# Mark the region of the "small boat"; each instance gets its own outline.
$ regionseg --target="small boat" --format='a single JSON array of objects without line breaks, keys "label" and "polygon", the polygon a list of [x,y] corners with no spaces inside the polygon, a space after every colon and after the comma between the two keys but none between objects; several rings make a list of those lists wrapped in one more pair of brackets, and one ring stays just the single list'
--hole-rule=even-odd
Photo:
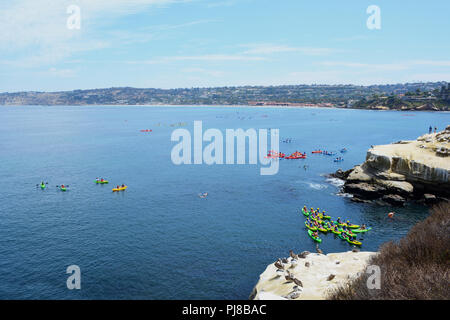
[{"label": "small boat", "polygon": [[331,231],[333,233],[338,235],[341,234],[341,231],[336,231],[336,230],[332,228]]},{"label": "small boat", "polygon": [[122,191],[127,189],[127,186],[123,186],[125,187],[113,188],[112,190],[113,192]]},{"label": "small boat", "polygon": [[320,154],[324,152],[321,150],[316,150],[311,152],[314,154]]},{"label": "small boat", "polygon": [[305,225],[309,230],[316,231],[317,229],[317,227],[313,227],[309,226],[307,222],[305,220]]},{"label": "small boat", "polygon": [[304,216],[305,215],[307,218],[310,214],[307,210],[306,212],[304,208],[301,209]]},{"label": "small boat", "polygon": [[345,160],[342,158],[340,159],[335,159],[332,161],[337,162],[342,162]]},{"label": "small boat", "polygon": [[322,232],[327,233],[328,231],[325,227],[321,225],[321,227],[320,225],[317,229]]},{"label": "small boat", "polygon": [[361,246],[362,244],[362,243],[356,240],[353,240],[347,239],[347,242],[351,244]]},{"label": "small boat", "polygon": [[368,231],[372,229],[371,227],[369,228],[363,229],[357,228],[359,229],[353,229],[352,232],[355,233],[363,233]]},{"label": "small boat", "polygon": [[345,233],[341,232],[342,233],[338,233],[340,234],[338,235],[340,239],[345,240],[349,239],[348,238],[348,236],[344,236]]},{"label": "small boat", "polygon": [[105,181],[97,180],[94,182],[97,184],[108,184],[109,182],[110,181],[104,180]]},{"label": "small boat", "polygon": [[348,151],[346,150],[348,149],[344,148],[339,151],[342,153],[344,153]]},{"label": "small boat", "polygon": [[322,241],[323,240],[318,237],[313,236],[313,231],[309,230],[308,229],[308,233],[311,238],[315,241],[321,243]]},{"label": "small boat", "polygon": [[46,187],[46,185],[45,184],[41,184],[40,186],[43,191]]},{"label": "small boat", "polygon": [[356,229],[360,227],[359,225],[355,225],[351,224],[349,225],[346,223],[341,223],[335,222],[337,225],[343,227],[341,226],[345,226],[352,229]]},{"label": "small boat", "polygon": [[62,187],[61,185],[60,190],[64,192],[68,189],[66,187]]}]

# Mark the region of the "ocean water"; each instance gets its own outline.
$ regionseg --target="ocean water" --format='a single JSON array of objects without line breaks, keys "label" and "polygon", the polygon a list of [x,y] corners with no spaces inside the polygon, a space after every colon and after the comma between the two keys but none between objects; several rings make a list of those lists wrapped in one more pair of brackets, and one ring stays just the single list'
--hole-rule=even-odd
[{"label": "ocean water", "polygon": [[[450,121],[449,113],[407,112],[390,112],[310,108],[294,109],[236,107],[156,107],[76,106],[54,107],[0,107],[0,179],[3,186],[0,196],[0,299],[247,299],[261,272],[278,257],[287,257],[289,251],[315,250],[315,245],[306,233],[299,209],[304,205],[323,208],[331,215],[370,225],[374,229],[363,236],[362,250],[377,250],[383,242],[401,239],[414,224],[428,216],[426,207],[414,205],[399,209],[394,220],[387,219],[389,207],[352,203],[348,198],[336,195],[338,191],[337,181],[328,181],[325,176],[339,168],[348,169],[364,161],[369,145],[384,144],[404,139],[414,139],[427,132],[430,125],[443,129]],[[170,140],[171,132],[181,123],[185,129],[192,130],[194,120],[203,120],[203,129],[278,128],[281,137],[293,139],[292,143],[280,143],[281,152],[307,151],[307,160],[281,160],[278,175],[260,176],[259,165],[174,165],[169,155],[175,143]],[[323,241],[320,247],[326,253],[351,250],[351,246],[331,235],[321,235]],[[81,290],[68,290],[66,268],[70,265],[78,265],[81,270]],[[333,163],[333,157],[310,154],[315,149],[340,150],[343,146],[348,149],[343,163]],[[112,193],[112,187],[124,183],[129,186],[125,192]],[[110,181],[110,185],[95,185],[95,177],[104,177]],[[56,185],[69,184],[68,192],[60,192]],[[45,190],[35,187],[41,181],[50,182]],[[206,200],[198,197],[201,192],[209,192]],[[140,129],[152,129],[152,133],[141,133]]]}]

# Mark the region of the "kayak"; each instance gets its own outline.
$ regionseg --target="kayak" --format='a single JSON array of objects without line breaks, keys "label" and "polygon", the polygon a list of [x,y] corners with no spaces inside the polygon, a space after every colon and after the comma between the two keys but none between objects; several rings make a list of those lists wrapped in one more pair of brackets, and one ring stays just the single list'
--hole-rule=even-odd
[{"label": "kayak", "polygon": [[324,152],[320,150],[315,150],[317,151],[312,151],[313,154],[318,154]]},{"label": "kayak", "polygon": [[331,219],[331,216],[320,214],[319,213],[319,217],[322,219],[329,220]]},{"label": "kayak", "polygon": [[353,229],[352,232],[355,233],[363,233],[368,231],[372,229],[371,226],[370,228],[364,229]]},{"label": "kayak", "polygon": [[323,240],[318,237],[314,237],[313,235],[313,232],[310,230],[308,230],[308,233],[311,238],[315,241],[321,243],[322,241]]},{"label": "kayak", "polygon": [[332,161],[337,162],[341,162],[345,160],[343,159],[335,159]]},{"label": "kayak", "polygon": [[304,208],[302,208],[302,212],[304,216],[305,215],[307,217],[311,214],[309,212],[304,210]]},{"label": "kayak", "polygon": [[46,185],[45,184],[41,184],[40,186],[42,190],[46,188]]},{"label": "kayak", "polygon": [[343,232],[342,231],[339,235],[338,234],[339,238],[343,240],[347,240],[348,238],[348,236],[345,236],[344,238],[344,234],[347,235]]},{"label": "kayak", "polygon": [[326,233],[329,231],[323,226],[319,226],[317,229],[322,232]]},{"label": "kayak", "polygon": [[334,222],[339,226],[345,226],[352,229],[356,229],[360,227],[359,225],[354,225],[350,224],[352,225],[347,225],[347,223],[342,223]]},{"label": "kayak", "polygon": [[333,229],[330,229],[332,233],[339,235],[341,234],[341,231],[337,231]]},{"label": "kayak", "polygon": [[309,226],[307,222],[305,220],[305,225],[309,230],[316,231],[317,229],[317,227],[313,227]]},{"label": "kayak", "polygon": [[109,182],[105,180],[106,181],[102,181],[98,180],[100,181],[95,181],[97,185],[98,184],[108,184]]},{"label": "kayak", "polygon": [[347,242],[351,244],[361,246],[362,244],[362,243],[356,240],[353,240],[353,241],[349,239],[347,239]]},{"label": "kayak", "polygon": [[127,188],[127,186],[123,186],[125,187],[113,188],[112,190],[113,192],[126,190]]},{"label": "kayak", "polygon": [[67,190],[66,187],[60,187],[61,192],[62,191],[66,191]]},{"label": "kayak", "polygon": [[353,233],[350,233],[349,231],[345,231],[345,233],[349,236],[357,236]]},{"label": "kayak", "polygon": [[314,221],[318,222],[320,224],[324,224],[324,220],[323,222],[320,218],[315,218],[310,216],[310,218]]}]

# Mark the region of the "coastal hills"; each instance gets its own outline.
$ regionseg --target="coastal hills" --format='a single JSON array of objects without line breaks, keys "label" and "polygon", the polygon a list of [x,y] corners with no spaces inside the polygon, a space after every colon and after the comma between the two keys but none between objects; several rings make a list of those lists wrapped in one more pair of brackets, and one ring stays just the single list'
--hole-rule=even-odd
[{"label": "coastal hills", "polygon": [[166,89],[121,87],[115,88],[51,92],[39,92],[33,91],[9,93],[0,93],[0,105],[250,105],[261,106],[266,105],[331,107],[373,109],[418,110],[429,110],[433,111],[448,110],[450,105],[450,89],[447,82],[431,82],[429,83],[414,83],[383,85],[360,86],[352,85],[297,85],[275,86],[246,86],[234,87]]}]

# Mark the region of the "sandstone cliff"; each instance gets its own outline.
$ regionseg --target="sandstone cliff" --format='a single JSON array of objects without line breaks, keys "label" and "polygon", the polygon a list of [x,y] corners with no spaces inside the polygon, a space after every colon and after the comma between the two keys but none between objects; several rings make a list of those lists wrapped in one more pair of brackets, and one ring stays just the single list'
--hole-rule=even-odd
[{"label": "sandstone cliff", "polygon": [[413,141],[401,141],[388,145],[374,146],[368,150],[365,162],[346,172],[338,171],[335,176],[346,180],[343,189],[345,193],[353,194],[353,201],[359,201],[363,202],[374,201],[396,205],[402,205],[406,200],[414,199],[431,204],[443,199],[450,197],[450,182],[449,178],[450,168],[450,125],[443,131],[438,133],[426,134]]}]

